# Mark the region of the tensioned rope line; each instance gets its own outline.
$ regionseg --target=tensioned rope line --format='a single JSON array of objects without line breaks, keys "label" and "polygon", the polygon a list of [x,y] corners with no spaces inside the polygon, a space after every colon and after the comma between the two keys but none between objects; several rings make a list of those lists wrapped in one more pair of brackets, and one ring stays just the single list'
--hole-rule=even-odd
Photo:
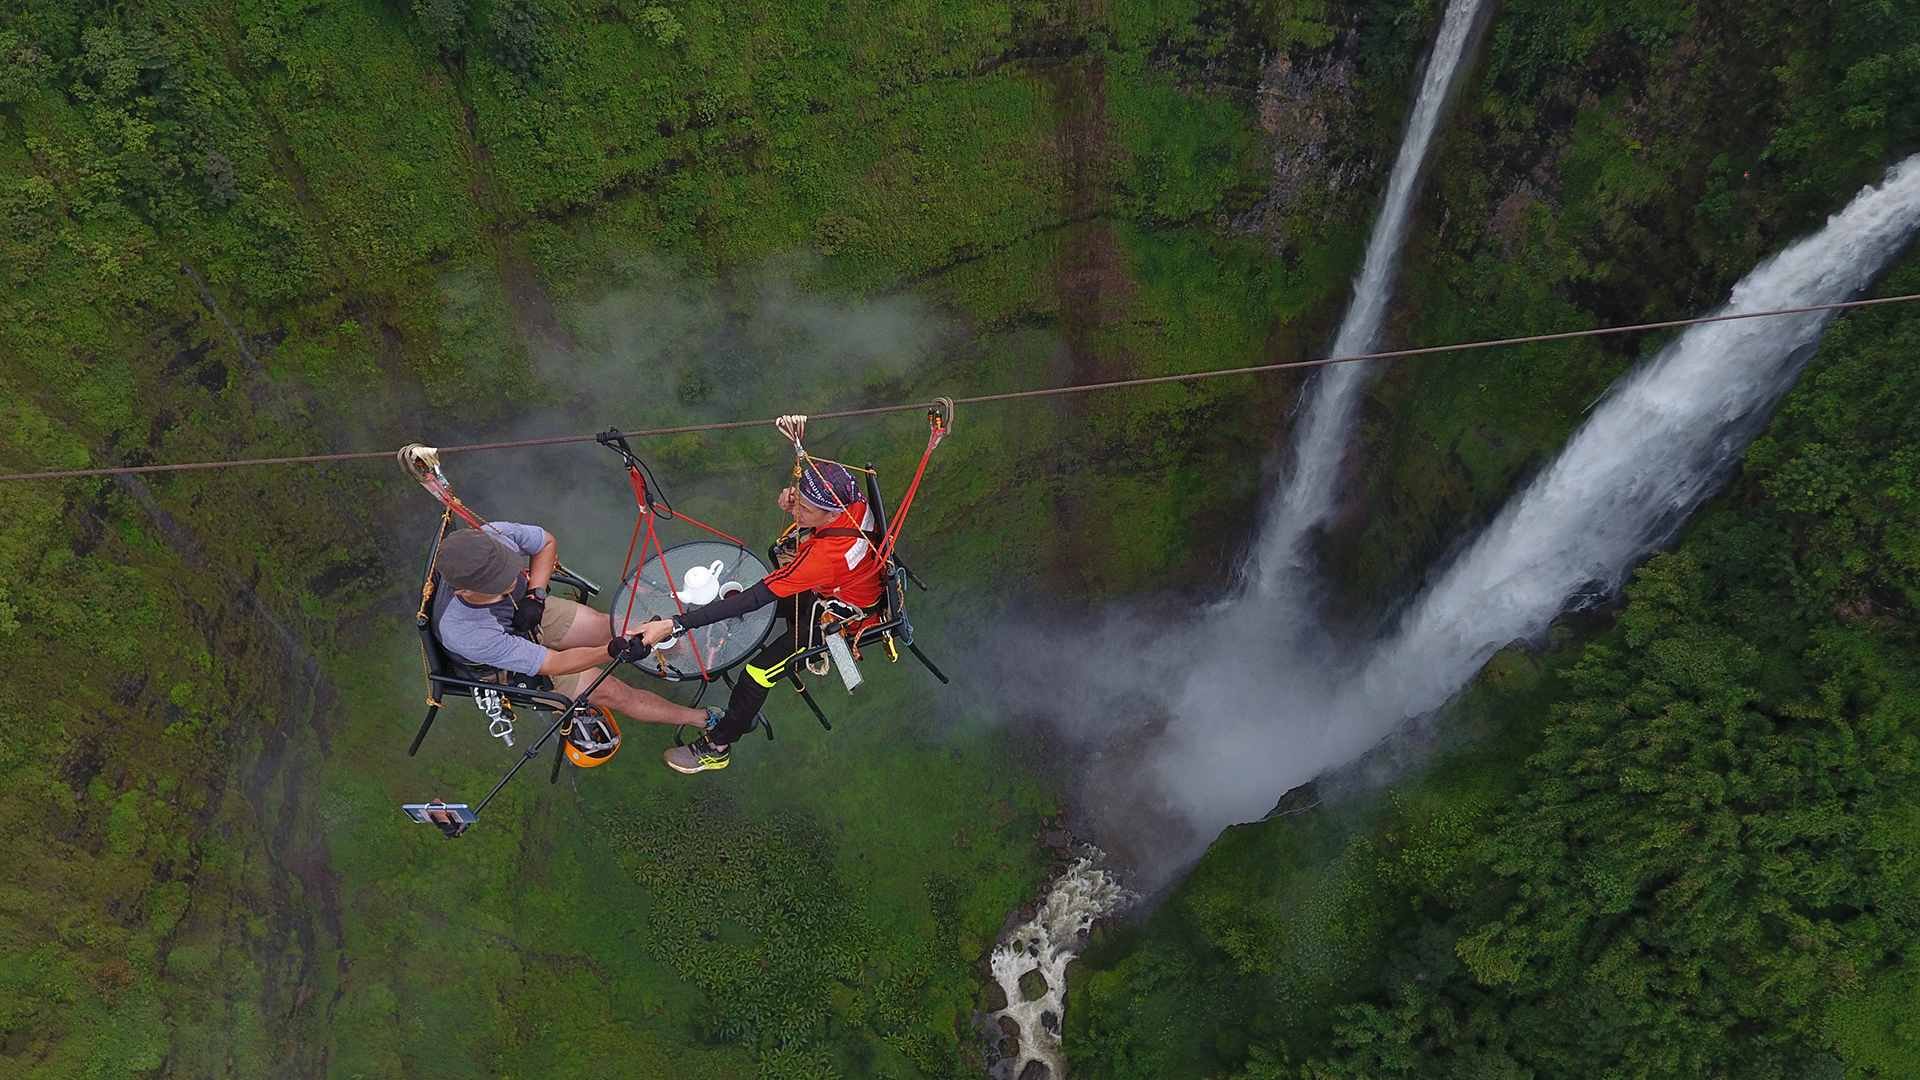
[{"label": "tensioned rope line", "polygon": [[[959,406],[1058,396],[1312,368],[1372,360],[1392,360],[1517,345],[1626,334],[1717,323],[1851,309],[1920,301],[1920,293],[1758,311],[1723,314],[1365,353],[986,394],[950,399]],[[188,471],[247,466],[325,463],[392,459],[393,450],[370,451],[0,474],[0,481],[51,480]],[[596,441],[598,434],[577,434],[437,447],[440,454],[553,446]],[[659,427],[618,433],[628,439],[769,426],[773,421],[769,418]],[[927,401],[810,413],[813,420],[865,417],[927,408]]]}]

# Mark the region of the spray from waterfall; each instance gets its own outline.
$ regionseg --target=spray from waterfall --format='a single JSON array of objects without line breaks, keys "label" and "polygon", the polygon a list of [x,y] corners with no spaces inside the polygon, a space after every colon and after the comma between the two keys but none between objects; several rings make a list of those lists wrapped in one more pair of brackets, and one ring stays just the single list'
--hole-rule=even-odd
[{"label": "spray from waterfall", "polygon": [[[994,666],[1005,686],[1054,686],[1051,708],[1081,781],[1077,797],[1103,845],[1125,860],[1149,891],[1170,879],[1228,825],[1263,818],[1282,793],[1360,755],[1403,721],[1444,705],[1502,645],[1538,636],[1565,607],[1612,595],[1636,562],[1665,541],[1718,486],[1808,358],[1831,315],[1816,314],[1692,326],[1623,379],[1570,440],[1563,453],[1439,573],[1382,640],[1361,651],[1275,625],[1275,601],[1248,590],[1181,628],[1171,626],[1163,604],[1115,608],[1104,622],[1071,632],[1087,642],[1146,641],[1139,649],[1062,653],[1057,626],[998,634]],[[1920,227],[1920,154],[1891,168],[1882,183],[1865,189],[1823,227],[1759,266],[1736,285],[1723,311],[1746,311],[1841,301],[1861,292],[1888,268]],[[1014,701],[1007,708],[1031,711],[1032,701]]]},{"label": "spray from waterfall", "polygon": [[[1316,379],[1295,430],[1290,466],[1279,495],[1272,501],[1245,576],[1253,591],[1264,598],[1303,607],[1307,572],[1304,541],[1331,513],[1338,469],[1359,398],[1374,364],[1347,364],[1326,369]],[[1350,306],[1329,353],[1348,356],[1374,349],[1393,293],[1396,272],[1408,232],[1418,180],[1458,74],[1479,27],[1486,0],[1451,0],[1443,17],[1389,181],[1381,211],[1374,224]]]},{"label": "spray from waterfall", "polygon": [[[1673,536],[1688,515],[1717,488],[1811,354],[1830,313],[1693,326],[1617,385],[1550,467],[1512,501],[1359,663],[1321,643],[1272,635],[1258,595],[1241,596],[1188,635],[1185,673],[1104,687],[1110,701],[1147,697],[1169,714],[1162,733],[1101,777],[1130,787],[1108,801],[1153,805],[1184,821],[1202,848],[1225,825],[1262,818],[1287,789],[1352,760],[1406,719],[1444,705],[1500,646],[1539,635],[1569,602],[1584,603],[1612,594],[1638,560]],[[1882,184],[1866,189],[1821,229],[1762,264],[1736,285],[1724,310],[1735,311],[1840,301],[1861,292],[1897,258],[1920,225],[1920,154],[1891,168]]]}]

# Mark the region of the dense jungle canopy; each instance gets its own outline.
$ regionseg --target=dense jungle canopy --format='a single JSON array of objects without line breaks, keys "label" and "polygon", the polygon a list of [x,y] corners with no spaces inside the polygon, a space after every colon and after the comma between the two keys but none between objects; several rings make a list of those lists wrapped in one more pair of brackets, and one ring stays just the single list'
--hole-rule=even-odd
[{"label": "dense jungle canopy", "polygon": [[[899,3],[520,0],[10,0],[0,24],[0,472],[302,453],[751,416],[1298,358],[1321,351],[1342,314],[1440,5],[1430,0],[916,0]],[[782,701],[780,740],[700,784],[657,766],[657,729],[578,784],[520,783],[457,845],[400,818],[399,801],[485,789],[504,761],[476,719],[451,711],[420,758],[404,756],[421,700],[410,618],[437,509],[382,463],[0,484],[0,638],[14,675],[0,711],[0,1075],[12,1077],[974,1077],[989,1067],[987,951],[1061,861],[1063,830],[1098,836],[1070,798],[1075,761],[1049,739],[1065,686],[994,687],[985,647],[1004,620],[1090,612],[1111,599],[1209,600],[1248,539],[1301,379],[1269,377],[975,410],[941,453],[906,549],[927,578],[921,634],[956,686],[882,667],[827,734]],[[1076,968],[1064,1028],[1076,1077],[1892,1077],[1920,1075],[1920,623],[1920,312],[1898,307],[1840,317],[1729,487],[1605,610],[1561,623],[1543,649],[1510,648],[1418,738],[1324,780],[1318,808],[1231,829],[1133,920],[1103,928]],[[1494,11],[1425,174],[1387,336],[1411,345],[1704,314],[1739,277],[1920,145],[1920,5],[1908,0],[1506,0]],[[1655,342],[1607,338],[1393,366],[1369,392],[1338,514],[1320,545],[1334,626],[1362,634],[1557,450],[1593,400]],[[543,522],[589,574],[616,572],[631,520],[614,463],[593,447],[449,463],[470,499],[494,517]],[[740,530],[774,531],[782,448],[766,431],[664,439],[644,447],[680,505]],[[919,450],[912,416],[822,430],[821,450],[902,476]],[[1920,259],[1906,258],[1880,290],[1920,292]],[[1125,664],[1128,641],[1060,641]]]}]

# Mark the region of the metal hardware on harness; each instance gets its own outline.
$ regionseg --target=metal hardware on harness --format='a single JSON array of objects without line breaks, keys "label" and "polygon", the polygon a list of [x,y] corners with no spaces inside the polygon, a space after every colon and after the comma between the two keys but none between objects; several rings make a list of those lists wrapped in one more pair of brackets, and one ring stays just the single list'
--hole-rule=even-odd
[{"label": "metal hardware on harness", "polygon": [[817,677],[825,676],[830,669],[837,670],[849,693],[863,682],[844,631],[856,625],[863,615],[859,609],[844,601],[832,598],[817,598],[813,606],[813,618],[827,651],[807,657],[805,665],[808,671]]},{"label": "metal hardware on harness", "polygon": [[862,685],[864,678],[860,672],[850,649],[845,634],[833,633],[826,639],[827,653],[849,694]]},{"label": "metal hardware on harness", "polygon": [[489,735],[500,739],[509,747],[513,747],[514,722],[510,705],[500,692],[492,690],[476,690],[473,695],[477,706],[489,719]]},{"label": "metal hardware on harness", "polygon": [[927,411],[930,424],[937,426],[940,438],[951,432],[954,425],[956,408],[954,400],[950,397],[943,396],[935,399]]}]

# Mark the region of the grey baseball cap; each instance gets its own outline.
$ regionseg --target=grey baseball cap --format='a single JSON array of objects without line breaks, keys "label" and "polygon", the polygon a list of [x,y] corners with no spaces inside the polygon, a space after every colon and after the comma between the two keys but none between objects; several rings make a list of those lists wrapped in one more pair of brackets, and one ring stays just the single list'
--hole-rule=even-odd
[{"label": "grey baseball cap", "polygon": [[466,529],[449,534],[442,542],[438,562],[438,570],[447,584],[454,588],[487,594],[505,593],[513,587],[525,562],[504,543],[478,530]]}]

